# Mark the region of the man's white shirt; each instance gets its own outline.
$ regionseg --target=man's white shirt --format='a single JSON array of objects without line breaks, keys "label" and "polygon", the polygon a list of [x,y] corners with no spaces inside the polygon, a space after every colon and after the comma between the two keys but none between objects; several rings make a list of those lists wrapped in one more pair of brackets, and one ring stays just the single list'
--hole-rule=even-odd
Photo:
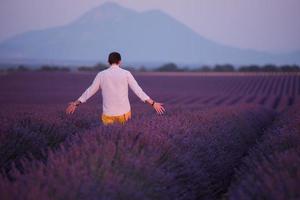
[{"label": "man's white shirt", "polygon": [[133,76],[130,71],[121,68],[119,65],[113,64],[109,68],[98,73],[91,84],[78,99],[80,102],[84,103],[100,89],[102,90],[103,108],[103,114],[111,116],[115,116],[122,115],[130,111],[131,109],[128,96],[128,85],[132,90],[144,103],[149,97],[142,89],[137,82]]}]

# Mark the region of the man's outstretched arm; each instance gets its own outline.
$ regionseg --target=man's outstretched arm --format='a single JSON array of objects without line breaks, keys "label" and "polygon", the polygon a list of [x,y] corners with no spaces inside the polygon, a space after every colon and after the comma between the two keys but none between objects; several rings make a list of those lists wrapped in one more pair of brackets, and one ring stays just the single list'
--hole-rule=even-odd
[{"label": "man's outstretched arm", "polygon": [[68,108],[67,106],[66,113],[68,114],[72,114],[81,103],[84,103],[98,91],[100,87],[100,77],[98,73],[97,75],[94,79],[92,83],[84,92],[77,100],[70,102]]},{"label": "man's outstretched arm", "polygon": [[146,100],[145,103],[147,103],[151,105],[156,111],[158,114],[163,114],[165,112],[165,108],[163,107],[163,103],[156,102],[154,101],[150,98]]},{"label": "man's outstretched arm", "polygon": [[153,107],[156,111],[158,114],[162,114],[166,111],[165,110],[162,103],[156,102],[149,97],[142,89],[138,84],[137,82],[131,73],[129,71],[128,76],[128,82],[129,86],[133,91],[143,102],[147,103]]}]

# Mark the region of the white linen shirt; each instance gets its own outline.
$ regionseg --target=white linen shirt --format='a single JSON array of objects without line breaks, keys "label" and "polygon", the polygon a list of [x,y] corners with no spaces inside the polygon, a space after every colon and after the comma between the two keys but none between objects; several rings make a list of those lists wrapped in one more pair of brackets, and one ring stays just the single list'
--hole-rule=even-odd
[{"label": "white linen shirt", "polygon": [[113,64],[108,69],[98,72],[92,83],[84,92],[78,99],[80,102],[84,103],[92,96],[101,88],[102,92],[103,106],[103,114],[111,116],[117,116],[122,115],[130,111],[131,109],[128,96],[128,85],[139,98],[144,102],[150,97],[142,90],[133,76],[130,71],[121,68],[119,65]]}]

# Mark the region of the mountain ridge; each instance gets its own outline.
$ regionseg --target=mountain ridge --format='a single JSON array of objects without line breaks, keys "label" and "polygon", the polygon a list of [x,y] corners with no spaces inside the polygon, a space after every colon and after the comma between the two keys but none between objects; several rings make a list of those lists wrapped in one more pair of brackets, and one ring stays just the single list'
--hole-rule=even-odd
[{"label": "mountain ridge", "polygon": [[19,35],[0,43],[0,58],[10,58],[68,60],[106,60],[107,54],[111,51],[120,51],[124,59],[130,62],[170,62],[191,63],[214,64],[230,63],[235,65],[248,64],[266,64],[270,63],[279,64],[289,64],[300,63],[300,51],[284,55],[278,55],[256,51],[249,49],[243,49],[221,44],[203,37],[182,23],[159,10],[153,10],[142,12],[138,12],[121,6],[115,3],[106,3],[92,9],[70,23],[63,26],[55,27],[41,30],[31,31]]}]

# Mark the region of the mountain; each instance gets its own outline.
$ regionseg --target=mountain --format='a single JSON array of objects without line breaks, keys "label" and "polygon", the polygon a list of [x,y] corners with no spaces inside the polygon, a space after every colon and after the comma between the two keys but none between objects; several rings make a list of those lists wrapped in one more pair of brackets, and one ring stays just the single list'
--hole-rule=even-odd
[{"label": "mountain", "polygon": [[84,60],[88,61],[92,60],[106,62],[108,53],[112,51],[117,51],[121,52],[123,59],[128,62],[168,62],[212,64],[219,63],[244,64],[264,64],[268,63],[281,64],[287,64],[300,63],[300,51],[284,55],[278,55],[249,50],[241,49],[216,43],[201,36],[180,22],[160,11],[156,10],[141,12],[122,7],[115,3],[106,3],[89,11],[73,22],[63,26],[46,29],[27,32],[8,39],[0,44],[0,59],[18,59],[63,60]]}]

